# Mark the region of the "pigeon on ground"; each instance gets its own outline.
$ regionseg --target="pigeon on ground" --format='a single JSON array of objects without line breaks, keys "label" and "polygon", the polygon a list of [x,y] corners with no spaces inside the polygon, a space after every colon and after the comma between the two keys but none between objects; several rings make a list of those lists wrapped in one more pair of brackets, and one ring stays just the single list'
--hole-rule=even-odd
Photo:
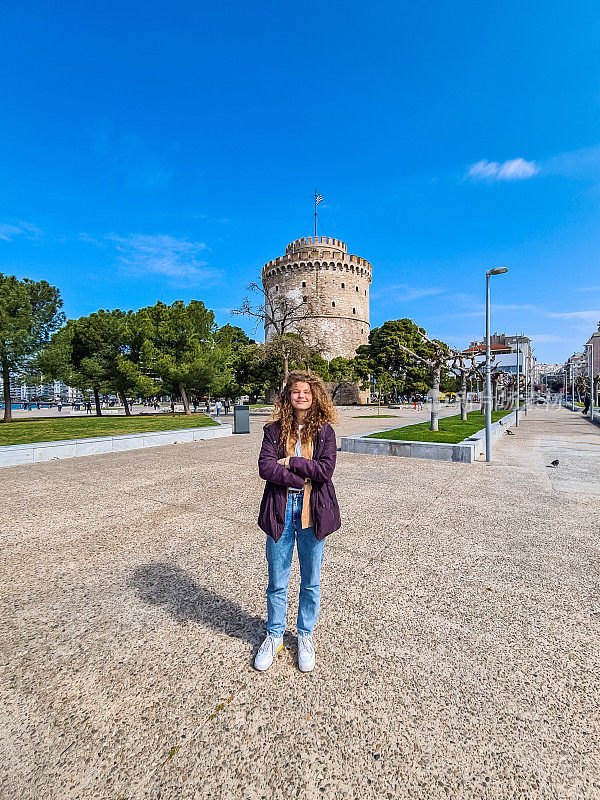
[{"label": "pigeon on ground", "polygon": [[513,431],[509,430],[506,431],[507,435],[515,435]]},{"label": "pigeon on ground", "polygon": [[560,460],[556,459],[551,462],[550,466],[555,468],[558,467],[559,463],[559,461]]}]

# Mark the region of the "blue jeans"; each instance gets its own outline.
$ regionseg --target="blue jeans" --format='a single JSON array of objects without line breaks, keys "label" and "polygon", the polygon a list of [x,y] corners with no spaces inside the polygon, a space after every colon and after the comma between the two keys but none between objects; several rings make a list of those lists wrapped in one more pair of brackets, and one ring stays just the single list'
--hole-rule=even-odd
[{"label": "blue jeans", "polygon": [[266,556],[268,564],[267,612],[268,616],[267,631],[272,637],[282,637],[286,630],[288,587],[295,540],[297,544],[301,580],[297,621],[297,635],[311,635],[318,617],[320,601],[320,576],[324,553],[324,540],[318,541],[315,536],[313,527],[302,529],[301,515],[304,493],[295,494],[290,492],[288,496],[284,528],[282,535],[277,543],[268,535],[266,542]]}]

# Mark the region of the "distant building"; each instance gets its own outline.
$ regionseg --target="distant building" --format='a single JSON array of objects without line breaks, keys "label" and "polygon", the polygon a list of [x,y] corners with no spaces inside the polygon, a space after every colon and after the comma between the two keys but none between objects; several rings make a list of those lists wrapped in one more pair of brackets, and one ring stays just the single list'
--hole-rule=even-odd
[{"label": "distant building", "polygon": [[[30,381],[24,380],[18,376],[11,377],[11,402],[15,403],[32,402],[53,402],[60,399],[63,403],[81,402],[84,396],[80,390],[69,386],[61,381],[51,381],[37,384]],[[3,382],[0,376],[0,397],[3,392]]]},{"label": "distant building", "polygon": [[567,376],[569,382],[576,378],[586,376],[588,370],[586,353],[581,352],[579,353],[573,353],[567,360],[563,368]]},{"label": "distant building", "polygon": [[538,363],[535,367],[535,376],[536,382],[541,382],[541,379],[547,376],[556,376],[564,372],[564,365],[555,363]]},{"label": "distant building", "polygon": [[542,363],[535,366],[535,383],[545,388],[551,387],[554,385],[564,385],[565,368],[563,364],[546,364]]},{"label": "distant building", "polygon": [[[502,334],[494,333],[490,338],[490,350],[493,357],[493,364],[499,366],[501,371],[511,374],[517,374],[517,359],[519,366],[519,372],[524,375],[526,369],[531,370],[535,363],[530,338],[525,336],[509,336]],[[475,356],[477,361],[481,362],[485,359],[486,347],[485,340],[471,342],[468,348],[463,351],[463,355],[468,357]],[[519,343],[517,356],[517,338]]]},{"label": "distant building", "polygon": [[600,375],[600,324],[599,322],[597,331],[593,333],[586,343],[587,359],[587,373],[589,376],[591,365],[593,369],[593,375],[595,379]]}]

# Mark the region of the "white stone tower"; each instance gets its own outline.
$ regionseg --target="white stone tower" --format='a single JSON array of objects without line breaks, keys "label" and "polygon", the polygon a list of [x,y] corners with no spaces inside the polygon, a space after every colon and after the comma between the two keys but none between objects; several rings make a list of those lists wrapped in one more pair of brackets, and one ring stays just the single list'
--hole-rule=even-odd
[{"label": "white stone tower", "polygon": [[[346,244],[334,238],[318,236],[298,239],[288,245],[284,255],[266,263],[261,274],[264,290],[275,304],[278,297],[286,297],[296,304],[305,298],[310,308],[309,316],[301,323],[301,332],[307,344],[320,346],[323,357],[328,360],[340,356],[351,359],[360,344],[367,344],[370,327],[369,318],[369,289],[372,278],[372,268],[370,263],[361,257],[348,254]],[[265,341],[273,335],[271,326],[265,325]]]}]

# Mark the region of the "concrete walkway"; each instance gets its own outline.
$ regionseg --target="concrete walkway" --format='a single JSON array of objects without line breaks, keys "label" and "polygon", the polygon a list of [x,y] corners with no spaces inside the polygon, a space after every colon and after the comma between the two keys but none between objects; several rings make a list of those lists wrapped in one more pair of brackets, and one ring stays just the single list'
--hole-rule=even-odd
[{"label": "concrete walkway", "polygon": [[[285,648],[267,674],[252,670],[252,658],[265,632],[265,540],[255,523],[262,487],[255,467],[264,416],[253,416],[251,435],[2,470],[2,630],[0,796],[25,800],[179,800],[195,798],[424,798],[600,798],[598,502],[600,466],[600,429],[565,409],[531,409],[518,431],[495,445],[494,463],[457,464],[339,453],[335,477],[344,528],[327,539],[315,671],[305,676],[297,670],[295,628],[299,575],[294,562]],[[377,425],[360,410],[343,412],[337,435],[373,430]],[[399,411],[399,424],[423,418],[414,412]]]}]

